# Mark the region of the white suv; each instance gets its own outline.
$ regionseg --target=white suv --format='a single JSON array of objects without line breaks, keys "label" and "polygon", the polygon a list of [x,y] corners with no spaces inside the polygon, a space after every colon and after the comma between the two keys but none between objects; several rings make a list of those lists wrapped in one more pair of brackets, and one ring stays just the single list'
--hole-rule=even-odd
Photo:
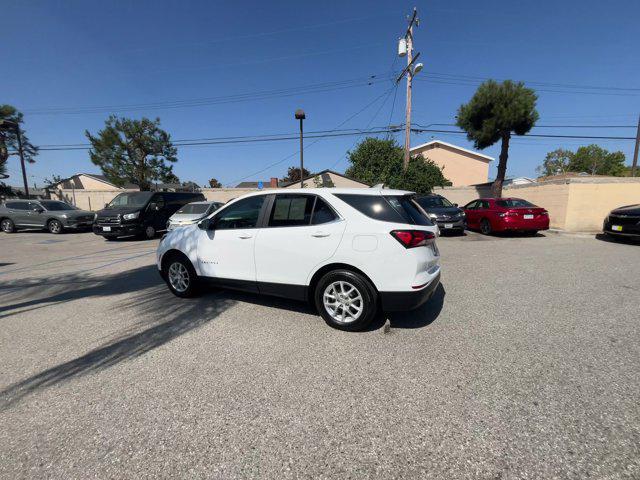
[{"label": "white suv", "polygon": [[313,302],[328,325],[345,330],[363,329],[374,317],[379,306],[386,311],[415,309],[430,298],[439,283],[440,275],[439,255],[435,241],[438,231],[409,192],[400,190],[319,188],[261,192],[252,193],[228,203],[197,224],[180,227],[168,233],[161,241],[157,253],[157,265],[170,290],[179,297],[193,296],[205,281],[224,287]]}]

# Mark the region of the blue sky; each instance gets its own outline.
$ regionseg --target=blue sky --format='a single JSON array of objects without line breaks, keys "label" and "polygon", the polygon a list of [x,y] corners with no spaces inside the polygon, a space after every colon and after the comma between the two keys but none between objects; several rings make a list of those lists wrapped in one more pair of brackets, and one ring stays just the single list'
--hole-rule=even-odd
[{"label": "blue sky", "polygon": [[[87,143],[83,131],[97,132],[110,112],[131,117],[157,116],[174,140],[296,132],[295,108],[307,111],[306,131],[381,126],[403,122],[405,86],[401,84],[393,105],[393,82],[386,78],[405,61],[396,57],[397,39],[406,27],[406,18],[415,4],[422,22],[415,32],[416,48],[425,66],[414,86],[414,121],[420,124],[453,123],[457,107],[472,96],[479,77],[508,78],[538,83],[540,125],[634,125],[640,112],[640,90],[588,89],[563,85],[640,88],[640,63],[637,55],[640,3],[632,0],[605,3],[588,0],[520,2],[494,1],[399,1],[305,2],[117,1],[51,1],[3,2],[0,53],[3,62],[1,103],[10,103],[25,112],[25,128],[34,145]],[[286,168],[297,163],[297,140],[275,142],[181,147],[175,171],[181,179],[204,183],[213,176],[226,184],[285,175]],[[535,138],[515,138],[512,143],[507,176],[533,175],[547,152],[559,147],[574,149],[590,140]],[[31,185],[52,174],[67,176],[77,172],[98,172],[85,150],[43,151],[28,169]],[[325,138],[305,149],[305,166],[315,172],[328,167],[342,172],[347,166],[346,153],[357,137]],[[635,129],[540,128],[531,133],[578,135],[635,136]],[[413,136],[414,145],[436,138],[470,148],[463,135],[425,133]],[[249,97],[250,101],[214,102],[212,98],[276,90],[286,90],[287,96]],[[622,150],[631,162],[633,141],[594,141],[611,150]],[[314,93],[291,90],[295,88],[348,80],[347,88],[320,88]],[[13,156],[9,161],[10,184],[20,184],[18,160]],[[196,106],[168,108],[166,102],[195,100]],[[497,145],[483,152],[497,158]],[[497,161],[492,164],[490,176],[495,176]],[[165,102],[157,109],[145,105]],[[377,75],[370,86],[365,79]]]}]

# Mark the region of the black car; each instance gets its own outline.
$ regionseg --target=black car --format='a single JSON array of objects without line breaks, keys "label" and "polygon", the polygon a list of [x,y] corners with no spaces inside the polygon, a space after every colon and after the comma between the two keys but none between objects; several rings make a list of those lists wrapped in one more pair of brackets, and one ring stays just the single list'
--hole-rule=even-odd
[{"label": "black car", "polygon": [[109,240],[127,236],[138,236],[149,239],[154,238],[157,233],[166,230],[167,221],[173,214],[183,206],[194,201],[204,201],[206,197],[201,193],[173,192],[126,192],[118,195],[102,210],[98,211],[93,228],[94,233],[102,236]]},{"label": "black car", "polygon": [[603,233],[616,237],[621,237],[640,238],[640,204],[636,205],[631,205],[618,208],[611,211],[604,221],[603,226]]},{"label": "black car", "polygon": [[438,225],[441,231],[454,231],[463,232],[466,227],[466,219],[464,211],[455,204],[452,203],[443,196],[435,194],[428,195],[415,198],[419,204],[426,212],[431,220]]}]

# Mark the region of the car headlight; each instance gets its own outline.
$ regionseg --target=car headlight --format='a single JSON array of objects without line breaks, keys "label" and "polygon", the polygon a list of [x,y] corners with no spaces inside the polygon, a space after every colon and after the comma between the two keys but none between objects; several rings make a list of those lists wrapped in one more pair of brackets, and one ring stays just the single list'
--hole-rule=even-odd
[{"label": "car headlight", "polygon": [[66,214],[62,214],[60,215],[62,218],[66,218],[64,219],[68,218],[68,215]]},{"label": "car headlight", "polygon": [[121,217],[125,220],[131,220],[135,219],[139,217],[139,211],[131,213],[127,214],[125,214]]},{"label": "car headlight", "polygon": [[433,213],[430,213],[428,214],[429,218],[434,219],[438,218],[437,217],[437,215]]}]

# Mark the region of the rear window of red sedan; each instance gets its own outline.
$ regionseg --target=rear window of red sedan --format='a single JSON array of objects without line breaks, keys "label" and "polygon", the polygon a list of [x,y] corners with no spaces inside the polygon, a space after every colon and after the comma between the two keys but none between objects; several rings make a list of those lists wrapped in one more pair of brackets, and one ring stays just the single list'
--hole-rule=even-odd
[{"label": "rear window of red sedan", "polygon": [[507,208],[530,207],[535,207],[535,205],[525,200],[519,199],[507,199],[503,200],[497,200],[496,203],[498,206]]}]

